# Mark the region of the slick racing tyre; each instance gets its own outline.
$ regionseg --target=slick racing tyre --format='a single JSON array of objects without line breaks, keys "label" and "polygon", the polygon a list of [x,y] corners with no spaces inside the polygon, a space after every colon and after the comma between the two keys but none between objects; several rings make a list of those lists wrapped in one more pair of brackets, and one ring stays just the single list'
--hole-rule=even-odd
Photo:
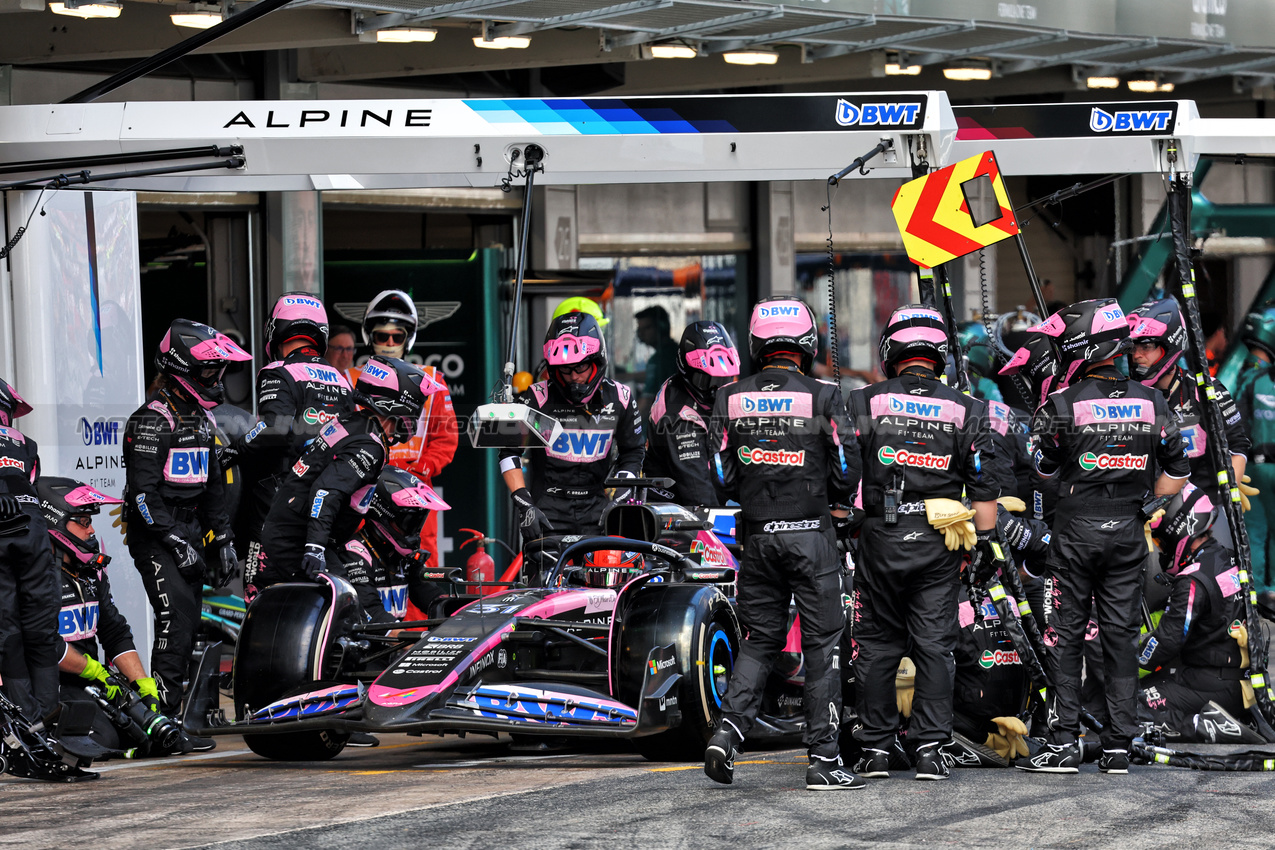
[{"label": "slick racing tyre", "polygon": [[704,749],[720,718],[722,701],[739,651],[742,634],[732,606],[717,589],[700,585],[653,584],[640,588],[625,608],[618,649],[617,670],[618,696],[627,704],[637,706],[650,650],[655,646],[674,645],[683,677],[678,691],[681,725],[657,734],[632,739],[639,754],[652,761],[697,761],[703,758]]}]

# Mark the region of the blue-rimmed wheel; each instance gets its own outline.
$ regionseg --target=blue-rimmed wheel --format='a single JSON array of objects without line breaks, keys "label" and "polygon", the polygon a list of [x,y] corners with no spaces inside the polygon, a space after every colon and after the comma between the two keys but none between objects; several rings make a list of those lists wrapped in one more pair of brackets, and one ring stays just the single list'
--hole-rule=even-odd
[{"label": "blue-rimmed wheel", "polygon": [[705,746],[719,722],[726,690],[738,656],[741,634],[736,616],[728,600],[715,590],[674,585],[670,596],[687,595],[684,606],[663,606],[666,641],[676,645],[679,663],[683,676],[678,694],[678,702],[682,718],[679,726],[656,735],[634,738],[635,748],[646,758],[659,761],[697,761],[702,759]]}]

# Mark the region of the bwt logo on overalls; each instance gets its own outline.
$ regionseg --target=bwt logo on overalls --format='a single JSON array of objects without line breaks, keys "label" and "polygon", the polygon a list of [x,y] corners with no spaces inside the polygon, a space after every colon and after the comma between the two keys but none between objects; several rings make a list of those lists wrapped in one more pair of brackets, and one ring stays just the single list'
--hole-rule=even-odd
[{"label": "bwt logo on overalls", "polygon": [[839,125],[848,126],[898,125],[915,123],[921,106],[919,103],[890,103],[855,105],[843,99],[838,99],[836,111],[836,121]]},{"label": "bwt logo on overalls", "polygon": [[793,411],[793,398],[765,398],[755,399],[747,396],[742,399],[742,409],[748,413],[764,413],[787,414]]},{"label": "bwt logo on overalls", "polygon": [[338,383],[335,370],[306,364],[305,370],[309,378],[320,381],[330,383]]},{"label": "bwt logo on overalls", "polygon": [[165,474],[166,480],[182,482],[205,481],[207,476],[209,457],[209,451],[206,447],[201,449],[175,450],[170,451]]},{"label": "bwt logo on overalls", "polygon": [[889,410],[893,413],[922,417],[935,417],[939,415],[942,409],[939,403],[926,403],[909,400],[902,400],[892,397],[888,401]]},{"label": "bwt logo on overalls", "polygon": [[1127,421],[1140,419],[1142,413],[1142,403],[1127,403],[1125,404],[1092,404],[1091,409],[1093,416],[1096,420]]},{"label": "bwt logo on overalls", "polygon": [[1174,114],[1171,110],[1159,110],[1127,111],[1110,113],[1098,107],[1092,107],[1089,122],[1090,129],[1095,132],[1114,132],[1167,131],[1169,122]]},{"label": "bwt logo on overalls", "polygon": [[553,445],[552,450],[559,453],[569,452],[577,456],[598,457],[605,456],[609,451],[610,446],[611,434],[606,432],[588,431],[568,431],[563,433]]},{"label": "bwt logo on overalls", "polygon": [[83,443],[87,446],[96,445],[117,445],[119,441],[119,422],[106,422],[100,421],[91,423],[85,418],[81,418],[80,423]]}]

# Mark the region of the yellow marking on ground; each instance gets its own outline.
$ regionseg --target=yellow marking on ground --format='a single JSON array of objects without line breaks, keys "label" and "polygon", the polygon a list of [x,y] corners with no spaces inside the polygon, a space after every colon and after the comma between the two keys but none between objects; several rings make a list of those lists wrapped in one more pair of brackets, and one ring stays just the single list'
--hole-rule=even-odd
[{"label": "yellow marking on ground", "polygon": [[[672,772],[689,770],[702,769],[702,765],[697,764],[693,765],[649,769],[651,772]],[[780,762],[773,760],[751,760],[749,761],[734,761],[736,765],[761,764],[765,764],[788,763],[786,762]]]}]

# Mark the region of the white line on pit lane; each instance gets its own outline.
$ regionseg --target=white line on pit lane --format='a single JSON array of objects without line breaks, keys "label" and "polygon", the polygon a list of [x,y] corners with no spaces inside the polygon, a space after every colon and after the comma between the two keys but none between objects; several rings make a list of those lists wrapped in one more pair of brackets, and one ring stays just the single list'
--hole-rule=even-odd
[{"label": "white line on pit lane", "polygon": [[561,754],[496,757],[463,761],[443,761],[417,764],[412,766],[419,768],[441,768],[487,766],[497,764],[570,758],[581,755],[581,753],[565,753]]},{"label": "white line on pit lane", "polygon": [[123,763],[89,768],[92,772],[106,772],[139,767],[162,767],[187,762],[215,759],[243,755],[251,753],[250,749],[241,749],[231,751],[206,753],[176,757],[169,757],[158,759],[127,760]]}]

